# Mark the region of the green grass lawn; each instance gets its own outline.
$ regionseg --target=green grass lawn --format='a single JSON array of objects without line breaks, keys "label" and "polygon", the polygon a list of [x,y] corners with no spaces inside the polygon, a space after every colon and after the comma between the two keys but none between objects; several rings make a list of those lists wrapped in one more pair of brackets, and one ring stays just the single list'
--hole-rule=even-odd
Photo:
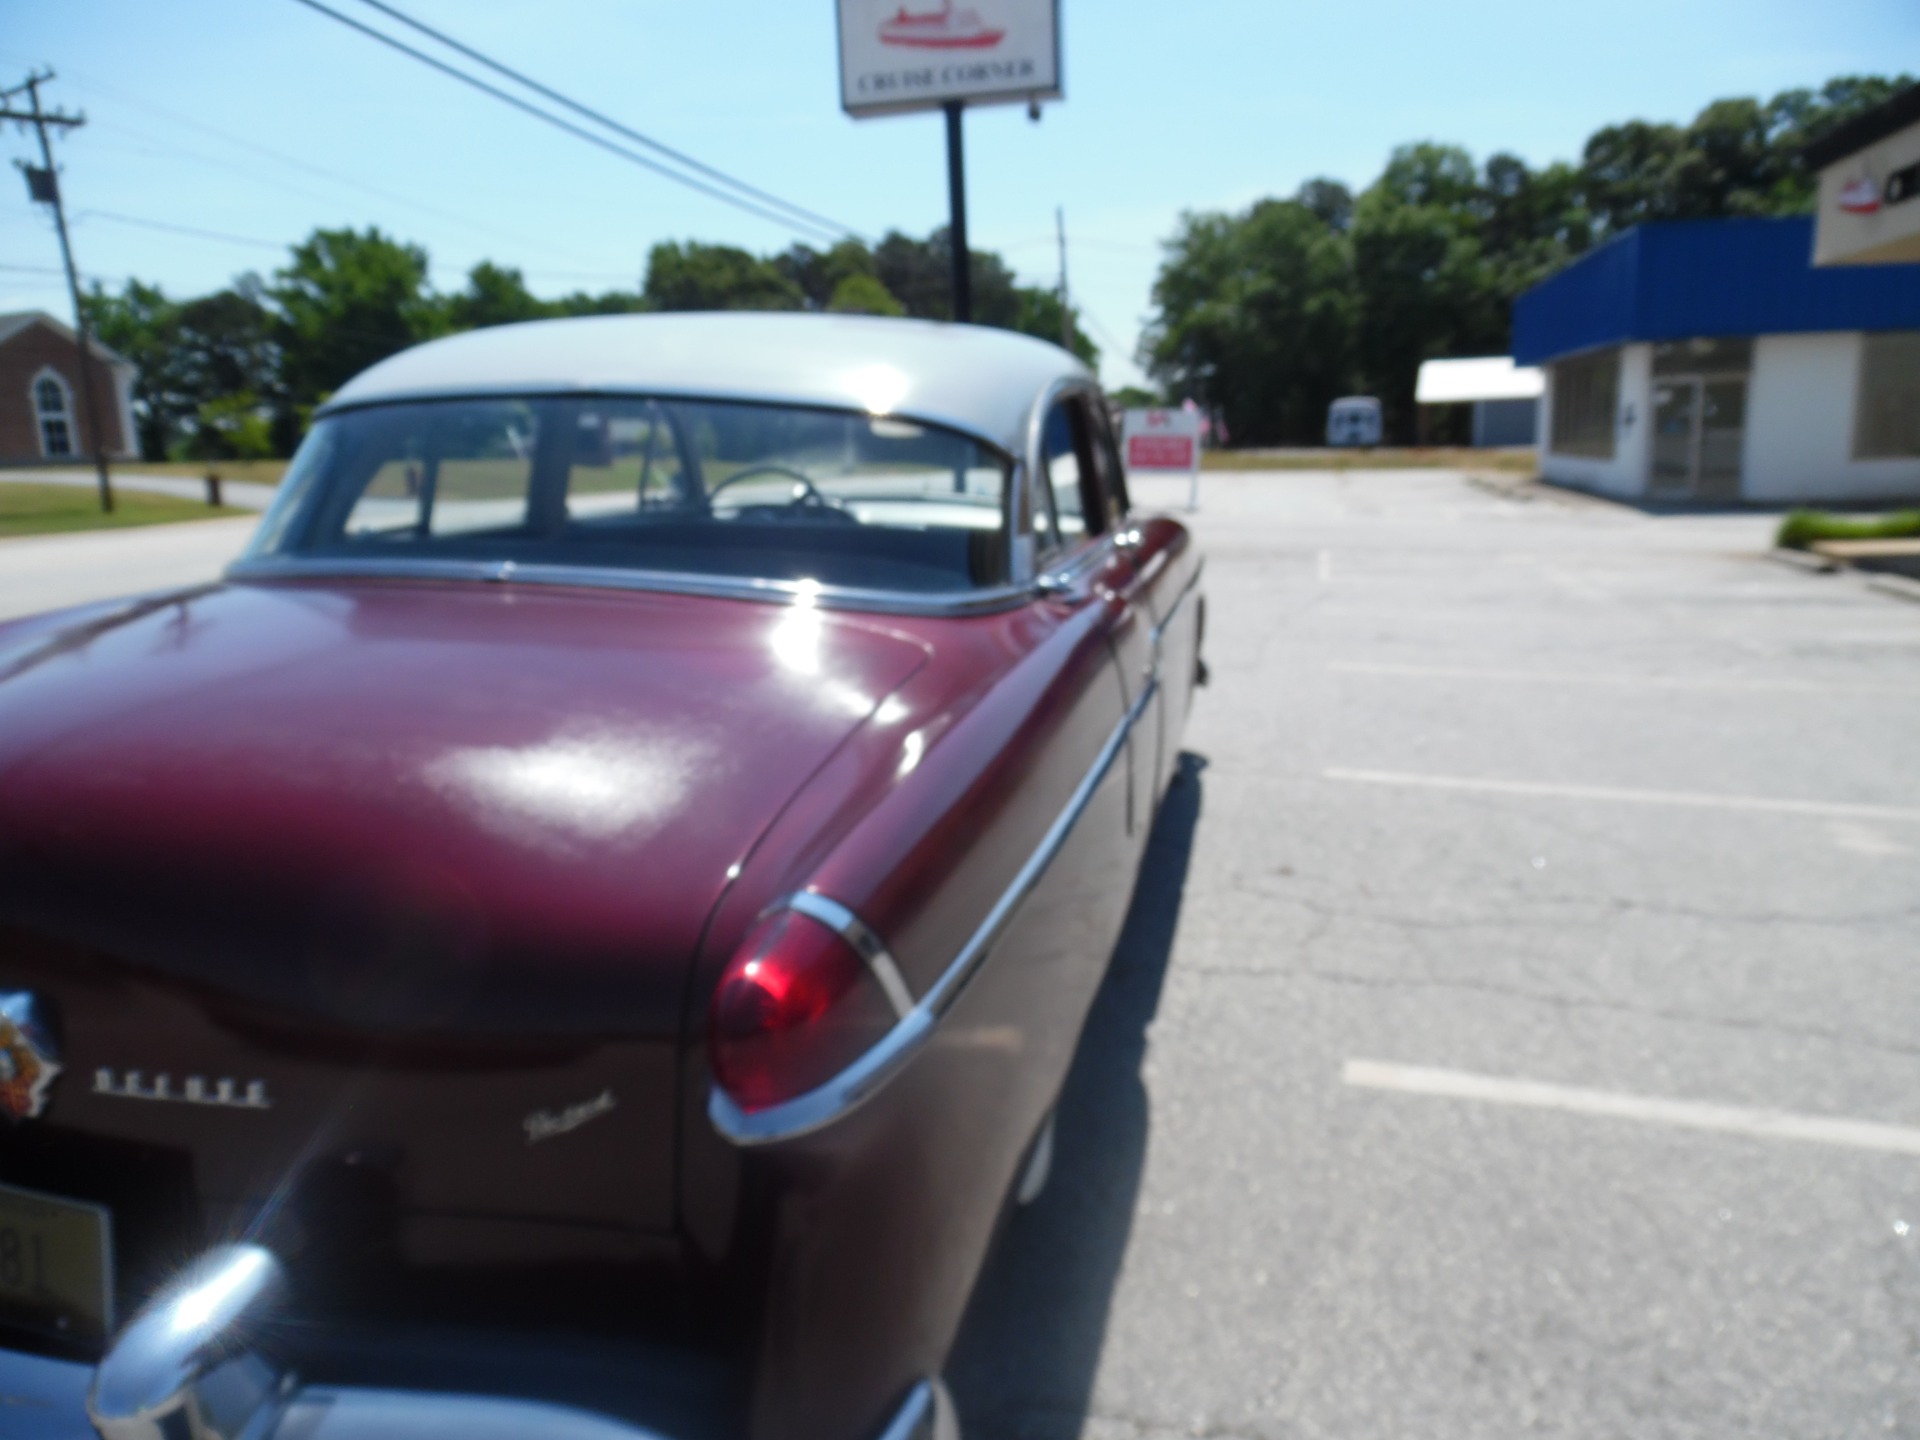
[{"label": "green grass lawn", "polygon": [[1538,454],[1531,448],[1479,449],[1459,447],[1440,447],[1352,449],[1327,447],[1271,450],[1209,450],[1202,453],[1202,470],[1242,471],[1249,470],[1367,470],[1439,468],[1533,474],[1538,468]]},{"label": "green grass lawn", "polygon": [[227,507],[213,508],[201,503],[120,488],[115,489],[115,511],[111,514],[101,513],[96,489],[12,482],[0,478],[0,538],[181,522],[247,515],[249,511]]}]

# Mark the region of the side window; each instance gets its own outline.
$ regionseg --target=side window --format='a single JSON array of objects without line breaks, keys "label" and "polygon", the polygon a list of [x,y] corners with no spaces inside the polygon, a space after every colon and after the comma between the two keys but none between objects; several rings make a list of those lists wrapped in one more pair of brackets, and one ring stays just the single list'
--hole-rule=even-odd
[{"label": "side window", "polygon": [[1095,467],[1099,478],[1102,505],[1106,519],[1105,529],[1116,530],[1123,525],[1130,506],[1123,469],[1110,425],[1103,416],[1096,413],[1093,417]]},{"label": "side window", "polygon": [[526,524],[537,425],[532,408],[524,402],[496,402],[442,408],[409,427],[407,413],[397,409],[389,423],[385,453],[372,455],[373,470],[343,524],[346,538],[462,533],[514,529]]},{"label": "side window", "polygon": [[1109,525],[1105,487],[1101,484],[1103,463],[1090,419],[1079,400],[1063,400],[1050,409],[1042,433],[1047,486],[1052,502],[1059,545],[1069,548],[1087,535],[1102,533]]},{"label": "side window", "polygon": [[569,520],[639,511],[687,508],[678,448],[663,410],[652,401],[630,402],[588,403],[575,414],[571,430],[571,450],[567,460],[566,509]]}]

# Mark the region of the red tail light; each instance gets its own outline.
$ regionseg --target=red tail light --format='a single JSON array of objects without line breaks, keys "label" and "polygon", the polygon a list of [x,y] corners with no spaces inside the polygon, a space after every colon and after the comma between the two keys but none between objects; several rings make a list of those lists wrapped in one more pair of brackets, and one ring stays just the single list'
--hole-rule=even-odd
[{"label": "red tail light", "polygon": [[744,1110],[762,1109],[808,1092],[839,1073],[885,1036],[898,1018],[859,954],[835,931],[807,916],[788,910],[762,923],[753,931],[723,973],[712,1003],[709,1026],[711,1064],[720,1087]]}]

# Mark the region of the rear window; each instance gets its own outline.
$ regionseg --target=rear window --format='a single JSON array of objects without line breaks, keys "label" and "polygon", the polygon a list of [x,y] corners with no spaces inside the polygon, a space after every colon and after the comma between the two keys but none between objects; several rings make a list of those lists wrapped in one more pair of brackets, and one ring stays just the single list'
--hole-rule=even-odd
[{"label": "rear window", "polygon": [[622,397],[421,402],[343,412],[319,421],[298,455],[248,558],[430,559],[642,570],[916,592],[962,591],[1006,582],[1009,464],[989,446],[940,428],[864,414],[781,406]]}]

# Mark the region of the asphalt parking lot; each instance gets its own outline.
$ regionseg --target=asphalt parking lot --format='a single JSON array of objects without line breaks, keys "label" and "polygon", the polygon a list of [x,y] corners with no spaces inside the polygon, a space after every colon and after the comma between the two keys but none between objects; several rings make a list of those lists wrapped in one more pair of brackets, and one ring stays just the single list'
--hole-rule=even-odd
[{"label": "asphalt parking lot", "polygon": [[[1197,525],[1208,551],[1210,689],[1202,692],[1133,913],[1066,1095],[1052,1187],[1006,1230],[950,1372],[970,1440],[1340,1437],[1811,1437],[1920,1432],[1920,606],[1764,562],[1767,516],[1656,516],[1576,498],[1517,502],[1440,473],[1208,475]],[[246,538],[248,520],[0,543],[0,614],[212,577]],[[1140,485],[1144,500],[1174,502],[1184,487]]]},{"label": "asphalt parking lot", "polygon": [[1515,503],[1442,474],[1208,476],[1198,528],[1208,546],[1211,674],[1188,734],[1189,772],[1162,816],[1145,880],[1066,1097],[1053,1187],[1009,1228],[976,1301],[952,1375],[969,1439],[1208,1437],[1796,1437],[1920,1434],[1920,605],[1764,562],[1767,516],[1657,516],[1579,499]]}]

